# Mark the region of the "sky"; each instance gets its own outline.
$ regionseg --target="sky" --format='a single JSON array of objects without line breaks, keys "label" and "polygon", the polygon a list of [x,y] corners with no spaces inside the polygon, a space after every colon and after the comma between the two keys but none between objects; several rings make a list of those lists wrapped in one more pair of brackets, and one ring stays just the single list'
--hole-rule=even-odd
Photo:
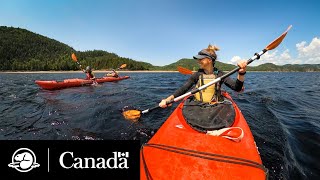
[{"label": "sky", "polygon": [[120,56],[161,66],[171,64],[182,58],[191,58],[210,44],[217,45],[220,49],[217,53],[219,61],[232,64],[236,64],[238,60],[251,58],[255,53],[259,52],[286,30],[289,25],[293,26],[284,40],[276,49],[269,51],[258,61],[252,62],[253,66],[265,63],[273,63],[278,65],[291,64],[320,64],[320,25],[319,21],[320,13],[320,1],[302,0],[271,0],[265,1],[251,0],[132,0],[0,0],[0,26],[17,27],[31,31],[59,41],[68,45],[79,51],[94,50],[102,50],[114,53]]}]

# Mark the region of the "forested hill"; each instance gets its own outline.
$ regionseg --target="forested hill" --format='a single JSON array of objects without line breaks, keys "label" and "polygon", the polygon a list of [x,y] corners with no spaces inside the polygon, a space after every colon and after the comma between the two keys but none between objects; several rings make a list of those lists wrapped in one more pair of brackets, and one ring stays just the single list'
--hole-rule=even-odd
[{"label": "forested hill", "polygon": [[[272,64],[273,63],[267,63],[257,66],[248,66],[247,70],[250,71],[266,71],[287,72],[319,72],[320,70],[320,64],[311,64],[293,65],[289,64],[280,66]],[[198,70],[199,66],[197,62],[193,59],[182,59],[176,62],[165,66],[159,67],[156,69],[163,70],[177,70],[177,66],[181,66],[189,69],[194,71]],[[215,67],[216,67],[220,70],[224,71],[228,71],[232,70],[237,67],[234,65],[223,63],[218,61],[215,63]]]},{"label": "forested hill", "polygon": [[286,72],[319,72],[320,70],[320,64],[288,64],[280,66],[270,63],[266,63],[261,65],[253,67],[248,67],[248,70],[251,71],[269,71]]},{"label": "forested hill", "polygon": [[[70,47],[57,41],[29,31],[24,29],[8,27],[0,26],[0,70],[56,70],[60,69],[65,70],[74,68],[72,65],[75,63],[70,62],[70,52],[75,51]],[[63,61],[69,58],[69,62]]]},{"label": "forested hill", "polygon": [[[79,61],[83,67],[90,65],[96,70],[114,69],[119,67],[123,64],[127,64],[126,70],[177,70],[177,66],[182,66],[191,70],[197,70],[199,66],[195,60],[191,59],[182,59],[174,63],[164,66],[154,66],[149,63],[133,60],[129,58],[121,57],[116,54],[105,51],[99,50],[86,51],[84,52],[78,51],[67,45],[53,39],[19,28],[0,26],[0,70],[17,71],[60,70],[80,70],[76,63],[72,61],[71,54],[75,53]],[[300,65],[289,65],[279,66],[268,63],[254,67],[248,67],[248,70],[253,71],[320,71],[320,64],[310,65],[306,64]],[[216,65],[220,70],[227,71],[231,70],[237,66],[219,62],[216,62]]]},{"label": "forested hill", "polygon": [[[159,67],[158,68],[158,69],[163,70],[177,70],[177,66],[181,66],[194,71],[198,70],[199,66],[196,60],[192,59],[182,59],[176,62],[165,66]],[[215,63],[215,67],[216,67],[221,70],[226,71],[232,70],[233,69],[237,67],[234,65],[224,63],[217,61]]]},{"label": "forested hill", "polygon": [[84,67],[88,65],[92,66],[95,70],[102,69],[107,69],[116,68],[125,63],[127,64],[127,69],[134,70],[147,70],[154,66],[149,63],[141,62],[132,60],[132,59],[120,57],[115,54],[100,50],[95,50],[82,52],[78,51],[67,45],[55,40],[29,31],[24,29],[2,26],[0,26],[0,70],[29,70],[33,71],[38,70],[79,70],[79,67],[72,61],[71,56],[72,52],[76,54],[80,63]]}]

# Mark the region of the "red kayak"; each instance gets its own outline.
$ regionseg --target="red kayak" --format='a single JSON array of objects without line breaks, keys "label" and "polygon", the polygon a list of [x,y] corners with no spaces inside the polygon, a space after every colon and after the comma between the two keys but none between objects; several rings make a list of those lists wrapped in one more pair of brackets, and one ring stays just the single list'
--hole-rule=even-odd
[{"label": "red kayak", "polygon": [[[65,88],[83,86],[87,85],[91,85],[95,82],[91,80],[81,79],[66,79],[62,81],[50,81],[36,80],[35,83],[39,85],[42,89],[52,90]],[[108,82],[112,82],[127,79],[130,77],[128,76],[124,76],[120,77],[108,77],[98,78],[95,80],[99,83]]]},{"label": "red kayak", "polygon": [[108,82],[113,82],[122,80],[130,78],[129,76],[124,76],[120,77],[108,77],[98,78],[95,80],[99,83]]},{"label": "red kayak", "polygon": [[[201,180],[206,179],[251,179],[258,180],[267,178],[267,170],[263,165],[256,145],[253,136],[247,123],[241,112],[235,103],[228,94],[224,92],[224,96],[230,100],[235,110],[235,120],[231,129],[227,130],[223,134],[211,131],[214,133],[204,133],[196,131],[188,125],[182,113],[183,103],[180,103],[176,109],[147,144],[144,144],[140,152],[140,173],[141,179],[170,179],[174,180],[179,179],[187,180],[192,179],[197,179]],[[241,130],[240,137],[233,139],[235,133],[239,136],[239,129]]]}]

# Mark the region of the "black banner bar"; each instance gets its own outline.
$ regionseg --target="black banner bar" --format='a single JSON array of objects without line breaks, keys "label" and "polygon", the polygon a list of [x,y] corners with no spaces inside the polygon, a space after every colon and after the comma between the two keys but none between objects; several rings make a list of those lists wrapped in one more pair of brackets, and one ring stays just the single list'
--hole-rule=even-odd
[{"label": "black banner bar", "polygon": [[140,157],[139,159],[140,142],[132,140],[119,140],[121,141],[111,140],[81,141],[61,140],[63,141],[50,140],[46,141],[42,140],[2,140],[0,143],[0,168],[2,173],[1,176],[8,177],[21,177],[25,178],[34,177],[80,177],[99,178],[103,177],[109,179],[140,179]]}]

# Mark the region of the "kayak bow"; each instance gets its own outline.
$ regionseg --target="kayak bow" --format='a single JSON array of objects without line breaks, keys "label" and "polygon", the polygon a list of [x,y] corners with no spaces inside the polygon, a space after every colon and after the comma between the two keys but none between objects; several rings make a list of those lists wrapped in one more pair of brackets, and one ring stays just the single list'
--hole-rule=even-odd
[{"label": "kayak bow", "polygon": [[180,103],[176,109],[147,144],[143,145],[140,154],[140,169],[141,179],[256,179],[266,179],[267,170],[263,165],[256,145],[253,136],[247,123],[241,112],[235,103],[226,92],[224,96],[231,101],[235,110],[235,120],[232,127],[237,127],[242,129],[244,133],[242,139],[237,142],[221,136],[216,136],[196,131],[188,125],[182,113],[183,103]]}]

